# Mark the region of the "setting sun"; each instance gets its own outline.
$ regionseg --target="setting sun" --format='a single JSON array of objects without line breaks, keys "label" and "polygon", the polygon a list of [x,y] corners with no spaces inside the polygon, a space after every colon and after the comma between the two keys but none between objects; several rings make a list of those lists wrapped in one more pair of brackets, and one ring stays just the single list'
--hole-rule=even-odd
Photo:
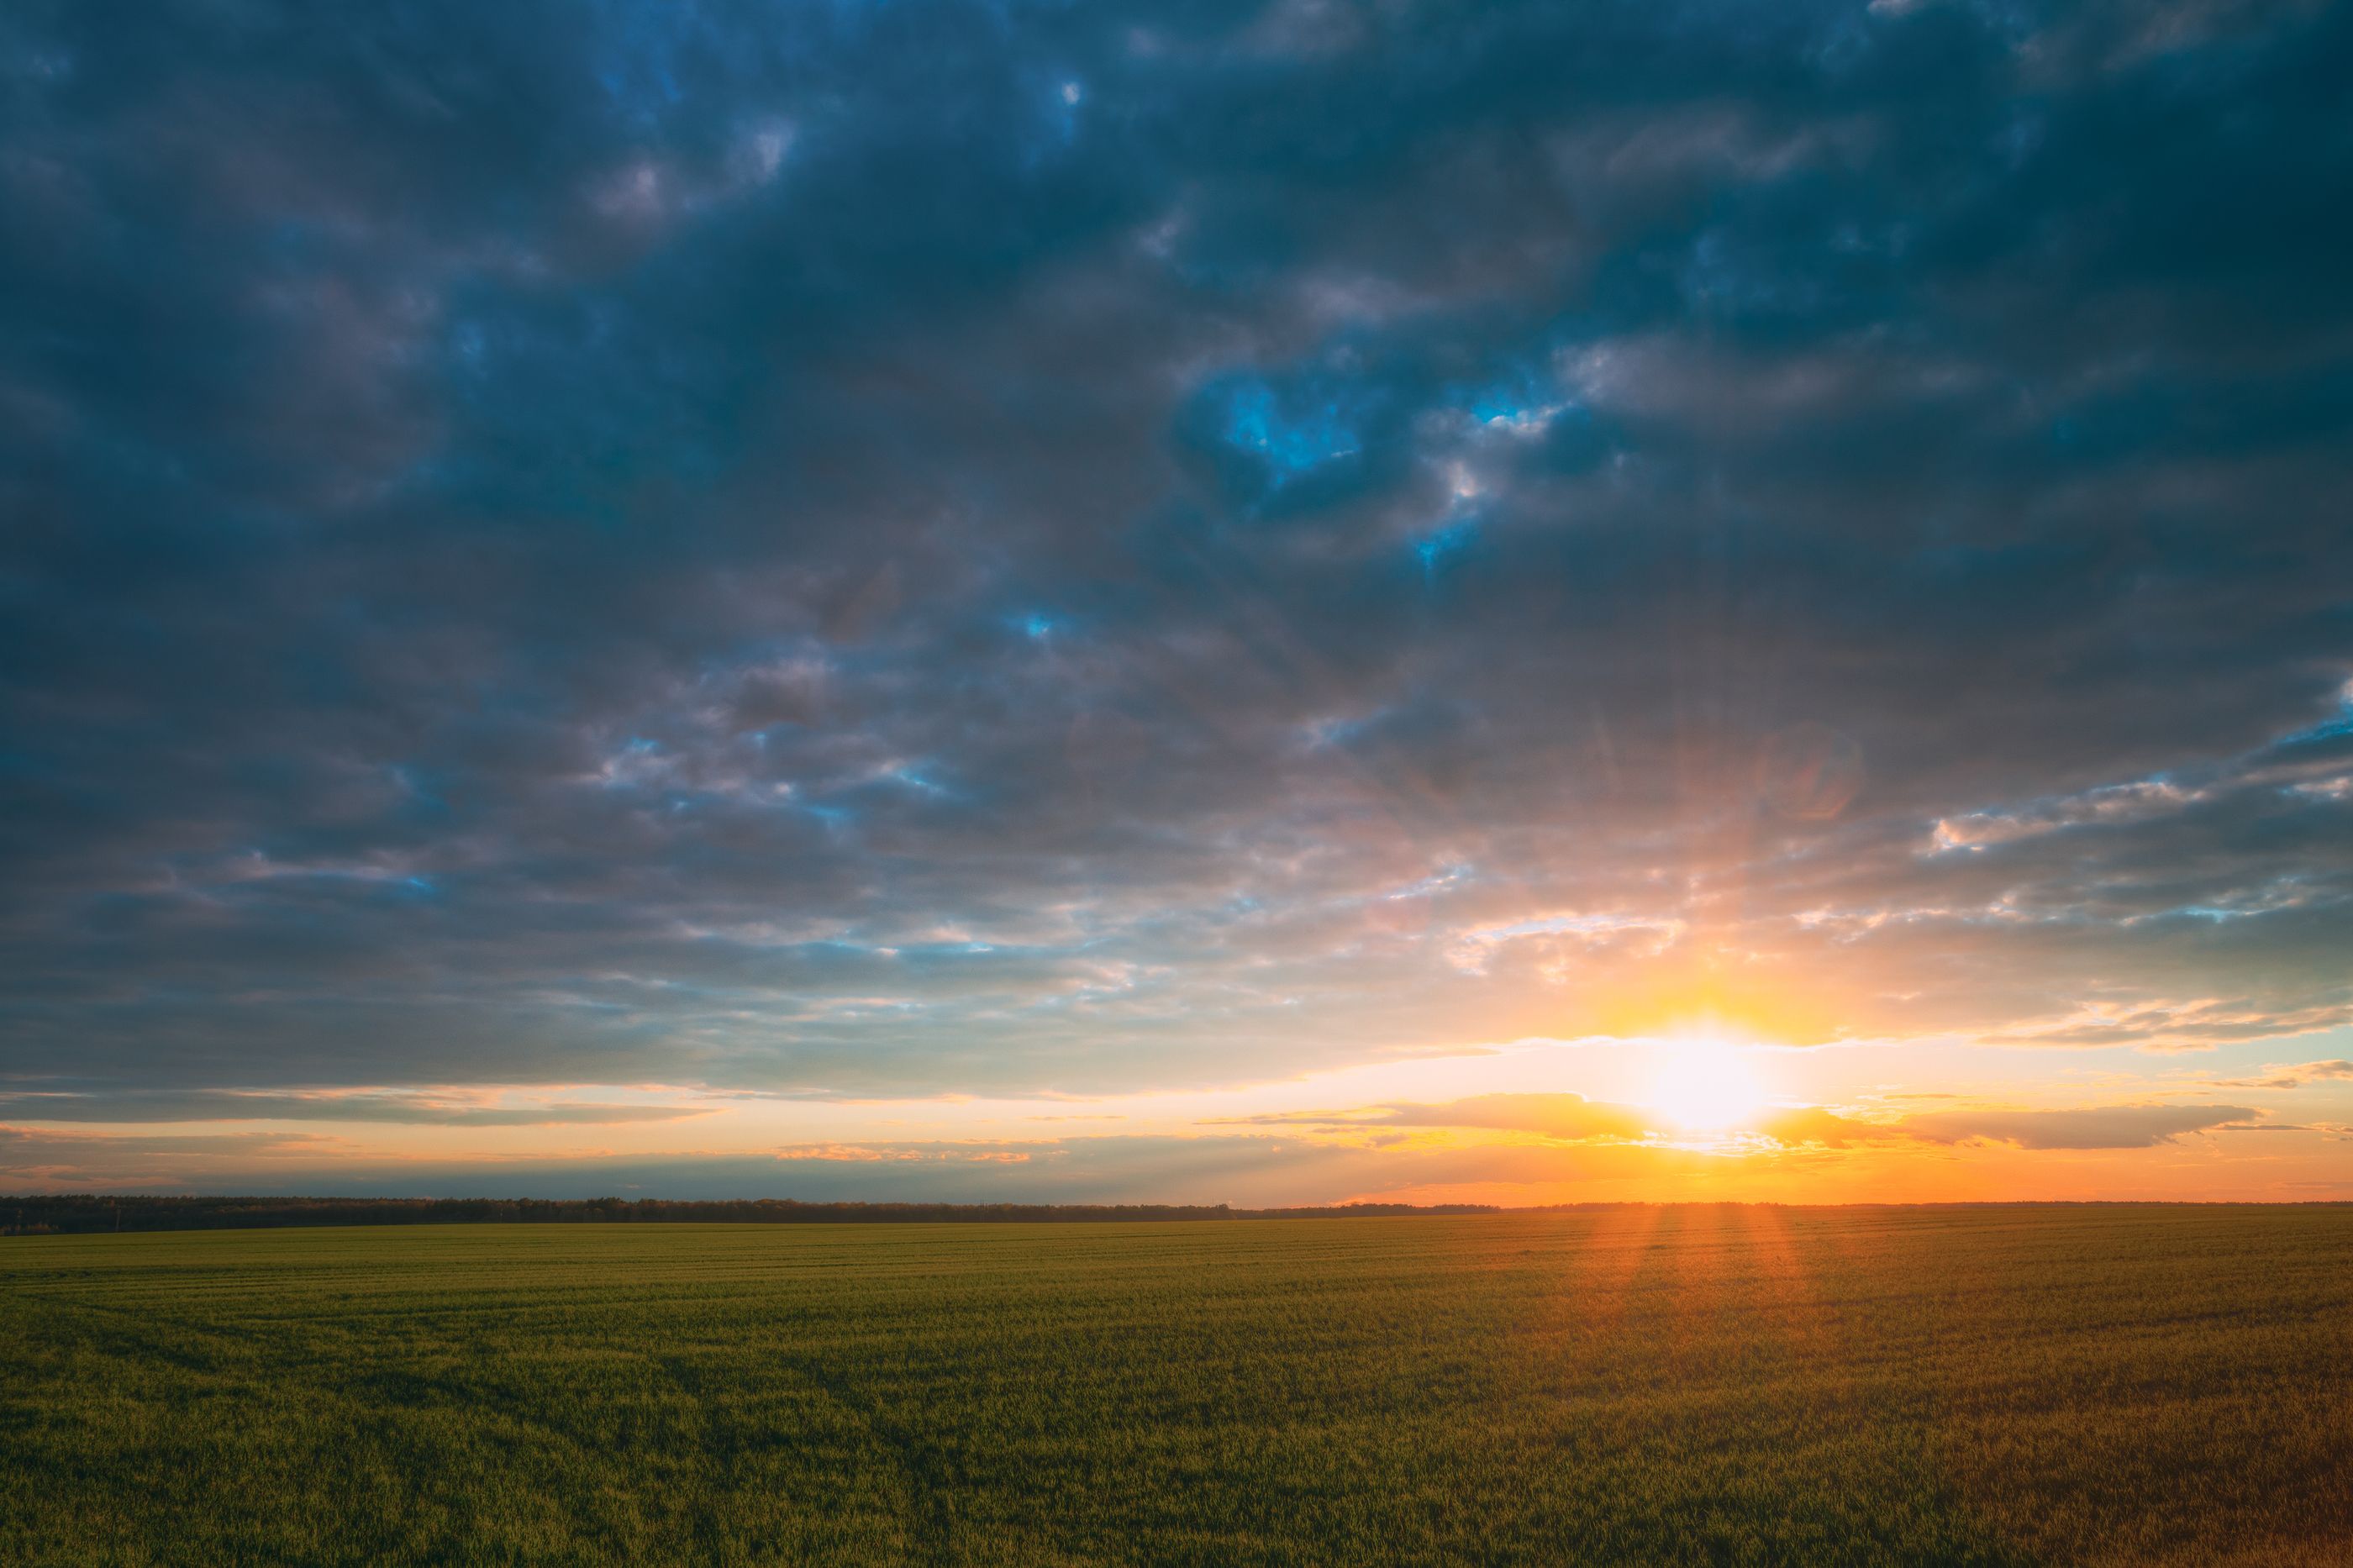
[{"label": "setting sun", "polygon": [[1690,1034],[1658,1042],[1647,1103],[1683,1131],[1723,1131],[1747,1124],[1766,1107],[1767,1094],[1746,1048],[1709,1034]]}]

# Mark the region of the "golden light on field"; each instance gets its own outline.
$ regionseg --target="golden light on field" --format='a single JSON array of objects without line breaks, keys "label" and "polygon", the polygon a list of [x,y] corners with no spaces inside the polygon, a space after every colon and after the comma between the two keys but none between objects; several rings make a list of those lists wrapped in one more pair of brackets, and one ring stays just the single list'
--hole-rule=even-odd
[{"label": "golden light on field", "polygon": [[1654,1061],[1644,1101],[1683,1131],[1720,1131],[1747,1126],[1766,1110],[1769,1097],[1748,1050],[1719,1035],[1695,1030],[1660,1041],[1652,1047]]}]

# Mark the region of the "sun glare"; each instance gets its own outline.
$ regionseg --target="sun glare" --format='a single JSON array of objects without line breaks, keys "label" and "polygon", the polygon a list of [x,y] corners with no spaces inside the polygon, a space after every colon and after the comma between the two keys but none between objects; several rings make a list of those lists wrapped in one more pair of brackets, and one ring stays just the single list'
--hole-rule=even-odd
[{"label": "sun glare", "polygon": [[1688,1035],[1657,1042],[1648,1102],[1680,1129],[1699,1131],[1718,1131],[1746,1126],[1766,1107],[1767,1094],[1746,1048],[1708,1035]]}]

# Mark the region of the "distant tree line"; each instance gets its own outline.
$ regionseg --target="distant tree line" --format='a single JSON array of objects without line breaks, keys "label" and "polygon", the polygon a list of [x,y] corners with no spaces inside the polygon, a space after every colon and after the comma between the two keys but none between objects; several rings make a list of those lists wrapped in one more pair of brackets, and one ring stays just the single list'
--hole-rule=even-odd
[{"label": "distant tree line", "polygon": [[329,1226],[513,1223],[941,1223],[1198,1221],[1496,1213],[1493,1205],[1373,1204],[1268,1209],[1236,1209],[1228,1205],[816,1203],[773,1199],[699,1202],[609,1197],[581,1200],[512,1198],[343,1198],[58,1194],[0,1197],[0,1235]]}]

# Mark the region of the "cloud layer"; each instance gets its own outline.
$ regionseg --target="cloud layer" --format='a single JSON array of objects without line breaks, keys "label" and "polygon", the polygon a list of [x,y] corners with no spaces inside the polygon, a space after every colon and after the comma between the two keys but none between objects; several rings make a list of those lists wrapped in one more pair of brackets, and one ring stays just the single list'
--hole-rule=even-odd
[{"label": "cloud layer", "polygon": [[[89,5],[13,7],[0,29],[0,1079],[153,1116],[138,1097],[380,1086],[660,1082],[835,1095],[1107,1089],[1213,1082],[1527,1036],[1650,1029],[1704,1008],[1797,1043],[1880,1035],[2189,1047],[2301,1033],[2353,1019],[2353,144],[2343,132],[2353,15],[2327,6],[1842,5],[663,5],[155,6],[132,29]],[[2186,1126],[1919,1118],[1922,1136],[2167,1138]]]}]

